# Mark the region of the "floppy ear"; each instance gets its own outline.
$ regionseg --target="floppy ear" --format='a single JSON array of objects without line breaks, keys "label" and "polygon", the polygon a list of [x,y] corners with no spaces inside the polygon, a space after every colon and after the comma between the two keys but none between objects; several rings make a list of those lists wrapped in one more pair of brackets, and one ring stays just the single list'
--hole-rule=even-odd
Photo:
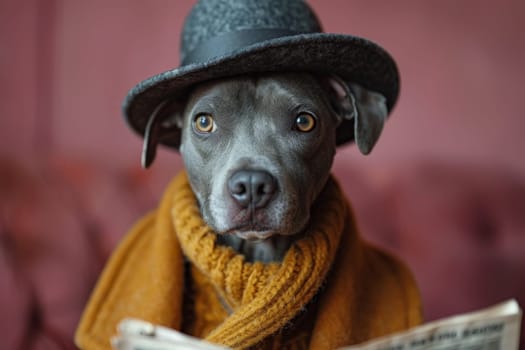
[{"label": "floppy ear", "polygon": [[388,113],[385,97],[379,93],[364,88],[356,84],[346,82],[337,76],[333,76],[333,81],[339,85],[339,90],[344,91],[344,94],[338,93],[336,98],[340,101],[337,104],[336,111],[342,120],[354,120],[354,139],[361,153],[366,155],[370,153],[377,141],[380,135]]},{"label": "floppy ear", "polygon": [[351,91],[354,93],[355,102],[358,111],[357,116],[354,122],[354,133],[356,142],[360,151],[364,154],[369,154],[379,138],[383,128],[384,123],[388,115],[388,111],[385,97],[379,93],[366,89],[356,84],[350,84]]},{"label": "floppy ear", "polygon": [[164,141],[168,141],[171,139],[180,139],[181,129],[181,122],[182,124],[180,113],[180,103],[173,101],[165,100],[158,105],[149,117],[144,133],[144,139],[141,160],[141,164],[143,168],[148,168],[154,161],[156,154],[157,145]]}]

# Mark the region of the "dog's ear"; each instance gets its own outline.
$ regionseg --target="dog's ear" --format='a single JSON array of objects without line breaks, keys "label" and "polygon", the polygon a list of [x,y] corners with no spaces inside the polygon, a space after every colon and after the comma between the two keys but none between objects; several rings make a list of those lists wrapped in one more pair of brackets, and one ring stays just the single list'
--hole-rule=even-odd
[{"label": "dog's ear", "polygon": [[361,153],[366,155],[370,153],[377,141],[380,135],[388,113],[386,102],[386,98],[382,95],[376,92],[368,90],[356,84],[348,83],[336,76],[332,76],[331,79],[333,90],[332,97],[332,104],[336,113],[340,117],[340,122],[353,120],[354,124],[354,139]]},{"label": "dog's ear", "polygon": [[144,138],[141,161],[142,167],[147,168],[152,164],[155,158],[156,154],[157,145],[162,142],[170,144],[170,140],[180,140],[181,128],[182,128],[181,103],[176,101],[165,100],[157,106],[148,119],[144,133]]},{"label": "dog's ear", "polygon": [[379,93],[366,89],[356,84],[350,84],[350,88],[353,93],[358,112],[354,124],[354,133],[356,142],[360,151],[364,154],[369,154],[379,138],[388,114],[388,111],[385,97]]}]

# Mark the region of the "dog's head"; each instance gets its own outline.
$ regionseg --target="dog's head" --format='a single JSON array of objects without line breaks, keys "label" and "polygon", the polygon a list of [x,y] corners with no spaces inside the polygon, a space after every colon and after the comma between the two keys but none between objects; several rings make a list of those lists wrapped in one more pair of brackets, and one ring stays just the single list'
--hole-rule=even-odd
[{"label": "dog's head", "polygon": [[[382,96],[354,85],[349,85],[336,78],[323,78],[309,74],[283,73],[237,77],[212,81],[196,86],[184,103],[183,112],[160,119],[165,124],[182,131],[180,149],[192,187],[200,205],[203,218],[217,233],[247,239],[263,240],[276,235],[291,236],[303,230],[310,217],[310,208],[327,181],[336,149],[338,128],[341,123],[354,122],[354,136],[360,150],[367,154],[376,142],[387,114],[385,100]],[[148,139],[149,135],[145,135],[150,147],[154,147],[156,142]],[[156,128],[161,132],[169,132],[169,128]]]},{"label": "dog's head", "polygon": [[336,148],[335,131],[339,120],[333,112],[326,94],[321,93],[319,81],[309,75],[275,75],[271,76],[237,78],[207,83],[200,86],[191,94],[182,118],[182,140],[180,148],[191,183],[201,205],[203,218],[216,232],[237,235],[242,238],[255,239],[265,239],[272,235],[292,235],[303,229],[309,217],[309,208],[326,182]]}]

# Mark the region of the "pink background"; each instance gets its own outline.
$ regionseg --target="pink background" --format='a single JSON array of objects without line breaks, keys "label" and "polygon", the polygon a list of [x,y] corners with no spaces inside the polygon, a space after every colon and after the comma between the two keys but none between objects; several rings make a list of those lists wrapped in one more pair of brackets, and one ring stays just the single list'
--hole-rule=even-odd
[{"label": "pink background", "polygon": [[[361,158],[353,146],[342,150],[337,158],[341,163],[354,158],[360,163],[410,162],[418,158],[439,158],[458,162],[481,163],[494,167],[503,167],[520,174],[525,173],[525,140],[522,136],[525,126],[522,109],[525,53],[525,3],[519,0],[489,1],[385,1],[311,0],[312,4],[327,31],[355,34],[375,41],[386,48],[397,60],[402,78],[401,98],[375,151],[367,158]],[[128,131],[121,118],[120,104],[128,89],[140,80],[178,65],[179,32],[183,18],[194,1],[128,1],[1,0],[0,5],[0,71],[2,83],[0,87],[0,152],[28,158],[59,153],[131,164],[139,160],[140,140]],[[164,156],[165,163],[177,156]]]},{"label": "pink background", "polygon": [[[369,38],[387,49],[398,62],[402,80],[401,97],[372,155],[364,158],[353,146],[341,148],[336,157],[335,172],[353,202],[363,233],[399,254],[412,267],[421,289],[428,319],[485,306],[513,296],[525,303],[525,150],[523,100],[525,76],[525,1],[447,0],[438,1],[310,0],[326,31],[353,34]],[[152,170],[144,171],[139,168],[141,140],[126,128],[119,107],[128,90],[141,79],[178,66],[179,33],[183,19],[194,1],[180,0],[101,0],[79,1],[53,0],[0,0],[0,326],[1,332],[20,321],[22,330],[4,333],[11,336],[12,344],[19,344],[33,325],[24,324],[38,302],[48,325],[69,341],[86,299],[105,258],[130,225],[156,203],[167,180],[182,166],[178,154],[162,150]],[[7,235],[23,248],[21,262],[4,264],[4,239]],[[43,326],[42,337],[50,339],[53,332]],[[30,172],[21,170],[5,160],[16,161]],[[33,291],[19,287],[31,279]],[[24,250],[28,241],[35,244],[32,250]],[[51,268],[41,262],[49,258]],[[27,270],[23,279],[20,266]]]}]

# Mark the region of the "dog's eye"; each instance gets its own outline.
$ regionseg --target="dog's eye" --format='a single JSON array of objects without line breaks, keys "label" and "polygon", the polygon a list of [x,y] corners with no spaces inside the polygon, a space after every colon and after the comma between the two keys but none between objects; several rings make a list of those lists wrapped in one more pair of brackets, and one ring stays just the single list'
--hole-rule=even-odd
[{"label": "dog's eye", "polygon": [[216,127],[213,118],[210,114],[201,114],[197,115],[194,121],[194,127],[197,132],[204,133],[210,133],[214,131],[215,131]]},{"label": "dog's eye", "polygon": [[315,128],[316,124],[316,120],[314,116],[309,113],[303,112],[298,115],[295,120],[295,126],[298,131],[305,132],[309,132],[313,130]]}]

